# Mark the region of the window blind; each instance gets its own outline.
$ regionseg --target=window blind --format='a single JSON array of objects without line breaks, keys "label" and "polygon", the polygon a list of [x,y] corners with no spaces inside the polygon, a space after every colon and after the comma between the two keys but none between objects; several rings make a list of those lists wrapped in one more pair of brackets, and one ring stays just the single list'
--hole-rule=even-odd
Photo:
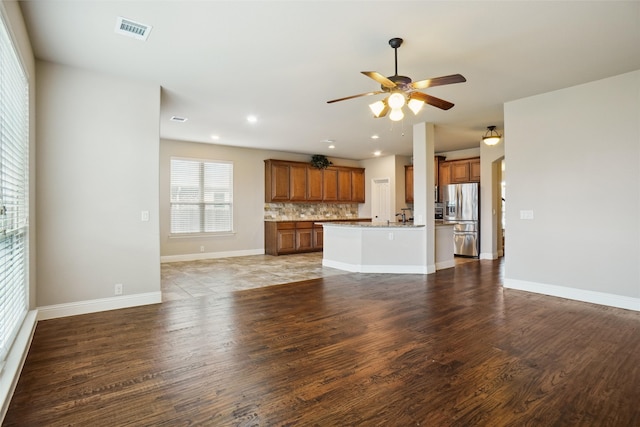
[{"label": "window blind", "polygon": [[28,150],[29,145],[28,126],[28,81],[3,20],[0,19],[0,181],[0,366],[2,366],[15,337],[27,312],[28,280]]},{"label": "window blind", "polygon": [[233,166],[232,162],[216,161],[206,161],[172,158],[171,163],[171,194],[170,198],[171,212],[171,234],[202,233],[216,233],[231,232],[233,228]]}]

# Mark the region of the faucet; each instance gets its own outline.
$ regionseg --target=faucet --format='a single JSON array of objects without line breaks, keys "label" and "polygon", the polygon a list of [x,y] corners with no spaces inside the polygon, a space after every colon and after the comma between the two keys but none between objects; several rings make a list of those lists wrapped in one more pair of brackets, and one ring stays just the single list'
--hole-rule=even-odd
[{"label": "faucet", "polygon": [[405,212],[401,212],[403,213],[398,213],[397,212],[396,217],[400,216],[401,218],[402,223],[406,223],[407,219],[406,221],[406,216]]}]

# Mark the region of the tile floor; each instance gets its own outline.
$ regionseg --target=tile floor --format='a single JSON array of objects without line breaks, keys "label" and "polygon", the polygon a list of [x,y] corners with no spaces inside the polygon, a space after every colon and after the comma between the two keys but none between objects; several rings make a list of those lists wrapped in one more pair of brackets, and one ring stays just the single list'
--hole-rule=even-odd
[{"label": "tile floor", "polygon": [[[161,264],[162,295],[163,301],[177,300],[203,296],[214,296],[227,297],[230,292],[324,277],[351,273],[345,271],[322,266],[322,252],[280,256],[262,255],[167,263]],[[456,258],[457,265],[478,260],[466,258]]]},{"label": "tile floor", "polygon": [[348,274],[348,272],[322,266],[322,252],[280,256],[262,255],[167,263],[161,264],[162,289],[163,301],[167,301],[194,297],[215,295],[224,296],[233,291],[241,290],[337,275]]}]

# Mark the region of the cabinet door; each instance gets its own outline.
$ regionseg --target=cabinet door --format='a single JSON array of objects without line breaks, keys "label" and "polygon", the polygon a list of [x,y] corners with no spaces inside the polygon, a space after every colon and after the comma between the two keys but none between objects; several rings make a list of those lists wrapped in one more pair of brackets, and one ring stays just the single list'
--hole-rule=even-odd
[{"label": "cabinet door", "polygon": [[352,184],[351,170],[342,169],[338,169],[338,201],[351,202],[352,200],[352,195],[351,182]]},{"label": "cabinet door", "polygon": [[413,169],[413,165],[405,165],[405,203],[414,203],[414,190]]},{"label": "cabinet door", "polygon": [[337,169],[328,168],[323,170],[323,201],[338,201],[338,173]]},{"label": "cabinet door", "polygon": [[278,253],[283,253],[294,252],[296,249],[296,229],[285,229],[283,230],[278,230],[277,235],[277,249]]},{"label": "cabinet door", "polygon": [[312,167],[307,167],[307,201],[323,201],[323,170]]},{"label": "cabinet door", "polygon": [[270,201],[289,201],[289,192],[290,188],[289,181],[289,177],[290,169],[288,164],[284,163],[274,163],[276,162],[270,164],[271,174],[271,194]]},{"label": "cabinet door", "polygon": [[364,170],[356,169],[351,171],[351,182],[352,188],[351,190],[352,202],[363,203],[365,202],[365,177]]},{"label": "cabinet door", "polygon": [[452,183],[462,183],[469,182],[470,173],[469,162],[468,160],[462,160],[460,161],[455,161],[451,162],[450,169],[450,178]]},{"label": "cabinet door", "polygon": [[314,226],[313,231],[313,247],[316,249],[322,249],[323,247],[323,227],[321,226]]},{"label": "cabinet door", "polygon": [[293,164],[289,166],[290,185],[289,196],[289,200],[294,201],[307,201],[307,166],[303,165]]},{"label": "cabinet door", "polygon": [[480,172],[481,166],[480,159],[474,159],[470,161],[470,181],[475,182],[480,182]]},{"label": "cabinet door", "polygon": [[307,251],[313,249],[313,222],[296,222],[296,251]]}]

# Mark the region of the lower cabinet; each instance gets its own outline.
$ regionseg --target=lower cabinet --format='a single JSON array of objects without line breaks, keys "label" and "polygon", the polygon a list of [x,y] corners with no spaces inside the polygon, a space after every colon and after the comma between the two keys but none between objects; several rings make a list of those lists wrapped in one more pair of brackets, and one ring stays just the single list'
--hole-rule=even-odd
[{"label": "lower cabinet", "polygon": [[[265,253],[269,255],[282,255],[286,254],[310,252],[322,251],[323,245],[323,226],[312,221],[287,221],[281,222],[265,221]],[[355,219],[353,220],[339,220],[342,221],[370,221],[370,219]]]}]

